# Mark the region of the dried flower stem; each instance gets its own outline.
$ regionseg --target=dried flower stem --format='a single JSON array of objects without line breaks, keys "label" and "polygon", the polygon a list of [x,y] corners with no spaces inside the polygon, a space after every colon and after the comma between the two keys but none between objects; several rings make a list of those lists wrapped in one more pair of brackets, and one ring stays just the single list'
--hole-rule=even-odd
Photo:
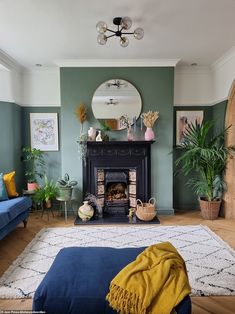
[{"label": "dried flower stem", "polygon": [[158,118],[159,116],[159,112],[155,112],[149,111],[146,113],[142,113],[143,122],[146,127],[153,127],[153,126],[155,122]]},{"label": "dried flower stem", "polygon": [[83,130],[83,123],[86,121],[87,117],[87,111],[85,106],[84,103],[80,103],[77,107],[76,106],[75,113],[77,117],[81,124],[81,134]]}]

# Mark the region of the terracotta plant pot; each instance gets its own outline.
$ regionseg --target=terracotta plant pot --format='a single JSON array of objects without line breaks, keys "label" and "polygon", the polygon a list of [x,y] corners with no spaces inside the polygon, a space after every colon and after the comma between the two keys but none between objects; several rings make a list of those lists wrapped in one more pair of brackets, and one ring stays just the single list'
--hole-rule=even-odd
[{"label": "terracotta plant pot", "polygon": [[46,209],[50,209],[52,206],[51,200],[47,200],[49,201],[45,201],[43,204],[44,208]]},{"label": "terracotta plant pot", "polygon": [[200,198],[199,200],[201,212],[203,218],[209,220],[214,220],[218,218],[221,204],[221,200],[220,199],[212,201],[207,201],[206,199]]},{"label": "terracotta plant pot", "polygon": [[28,191],[33,191],[37,189],[38,188],[38,184],[35,182],[31,183],[27,183],[27,187]]}]

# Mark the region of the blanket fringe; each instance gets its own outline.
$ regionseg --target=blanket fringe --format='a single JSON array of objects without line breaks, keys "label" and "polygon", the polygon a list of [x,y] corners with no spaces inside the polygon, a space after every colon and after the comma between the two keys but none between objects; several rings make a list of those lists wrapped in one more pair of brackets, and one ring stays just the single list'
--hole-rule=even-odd
[{"label": "blanket fringe", "polygon": [[111,283],[110,287],[110,291],[106,297],[106,299],[109,303],[111,307],[115,310],[119,311],[120,314],[146,314],[146,308],[143,307],[143,303],[137,295],[124,289],[119,286],[115,284]]}]

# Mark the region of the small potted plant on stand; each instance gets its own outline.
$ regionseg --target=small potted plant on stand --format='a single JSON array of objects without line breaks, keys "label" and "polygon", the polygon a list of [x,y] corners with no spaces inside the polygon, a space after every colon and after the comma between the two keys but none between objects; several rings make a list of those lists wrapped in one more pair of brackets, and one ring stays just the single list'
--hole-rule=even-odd
[{"label": "small potted plant on stand", "polygon": [[188,184],[192,186],[196,194],[199,198],[201,213],[203,218],[212,220],[217,218],[219,213],[221,202],[222,193],[226,188],[226,184],[223,179],[225,169],[228,157],[235,152],[235,146],[225,146],[225,137],[229,128],[225,129],[217,135],[213,136],[213,129],[214,121],[203,122],[200,124],[189,124],[184,134],[184,141],[177,147],[182,149],[182,154],[176,161],[176,166],[181,166],[181,170],[185,176],[191,174],[193,170],[196,174],[195,178],[188,179]]},{"label": "small potted plant on stand", "polygon": [[57,182],[58,191],[57,196],[57,200],[62,201],[70,201],[72,195],[72,191],[73,187],[77,185],[77,181],[69,181],[69,176],[66,172],[64,179],[59,179]]},{"label": "small potted plant on stand", "polygon": [[51,208],[52,206],[52,205],[51,201],[55,199],[57,195],[58,189],[55,182],[52,180],[49,181],[46,175],[44,176],[44,180],[45,184],[43,186],[36,189],[34,194],[33,199],[36,203],[39,203],[43,205],[43,207],[47,208]]},{"label": "small potted plant on stand", "polygon": [[39,149],[28,147],[24,147],[22,150],[24,154],[24,158],[23,161],[27,163],[27,169],[25,173],[25,175],[27,178],[27,187],[28,191],[34,191],[38,186],[37,181],[37,177],[42,178],[44,174],[45,163],[44,158],[44,153]]}]

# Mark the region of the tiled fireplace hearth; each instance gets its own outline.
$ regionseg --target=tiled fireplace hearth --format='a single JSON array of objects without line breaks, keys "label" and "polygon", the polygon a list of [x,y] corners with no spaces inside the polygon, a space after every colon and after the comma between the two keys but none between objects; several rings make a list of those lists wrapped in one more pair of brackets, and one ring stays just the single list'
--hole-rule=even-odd
[{"label": "tiled fireplace hearth", "polygon": [[106,214],[119,215],[127,214],[130,207],[135,207],[138,198],[145,202],[151,197],[151,145],[154,141],[134,141],[130,142],[122,141],[96,142],[90,140],[87,144],[87,154],[86,163],[83,164],[83,189],[84,197],[87,191],[88,192],[96,195],[103,208],[103,212]]}]

